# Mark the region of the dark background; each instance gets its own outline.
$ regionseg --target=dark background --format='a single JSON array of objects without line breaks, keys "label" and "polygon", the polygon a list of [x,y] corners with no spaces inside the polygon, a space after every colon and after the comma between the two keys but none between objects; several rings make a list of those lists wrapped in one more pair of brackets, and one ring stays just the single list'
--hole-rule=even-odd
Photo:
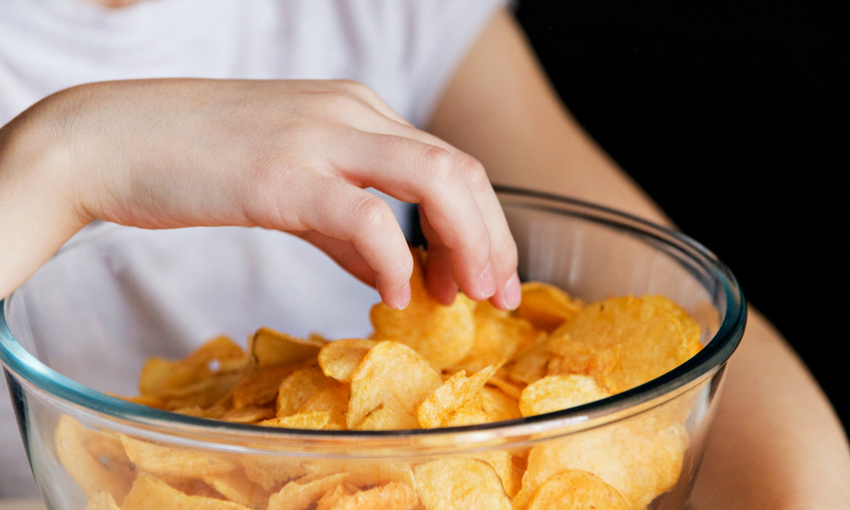
[{"label": "dark background", "polygon": [[714,251],[734,272],[750,302],[772,320],[805,361],[831,399],[846,428],[850,425],[849,358],[845,353],[850,317],[850,278],[848,274],[848,189],[845,176],[850,164],[848,56],[850,18],[840,3],[742,0],[736,3],[611,0],[576,2],[556,0],[522,0],[516,13],[562,99],[589,133],[652,196],[682,230]]}]

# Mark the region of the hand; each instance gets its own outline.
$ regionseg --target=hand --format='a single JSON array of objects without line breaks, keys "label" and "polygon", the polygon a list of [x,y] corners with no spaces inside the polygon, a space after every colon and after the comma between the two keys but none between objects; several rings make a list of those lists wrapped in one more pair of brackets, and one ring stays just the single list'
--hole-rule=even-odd
[{"label": "hand", "polygon": [[516,247],[482,164],[446,143],[410,125],[366,87],[353,82],[303,81],[146,80],[89,84],[62,91],[43,100],[0,130],[0,295],[6,295],[29,276],[76,231],[95,218],[145,228],[227,225],[259,226],[293,233],[318,246],[364,282],[374,285],[387,305],[400,309],[409,302],[412,259],[402,233],[388,205],[363,189],[371,186],[400,200],[419,204],[429,248],[428,286],[435,298],[449,304],[459,288],[474,300],[490,299],[497,308],[512,309],[519,303],[519,283],[516,273]]}]

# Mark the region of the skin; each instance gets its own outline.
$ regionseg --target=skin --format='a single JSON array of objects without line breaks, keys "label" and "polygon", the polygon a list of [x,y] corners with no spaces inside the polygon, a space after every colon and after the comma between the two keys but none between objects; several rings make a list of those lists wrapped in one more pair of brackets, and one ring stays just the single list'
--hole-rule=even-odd
[{"label": "skin", "polygon": [[[447,303],[458,287],[475,299],[489,299],[501,309],[514,309],[519,299],[515,248],[488,181],[566,194],[628,211],[660,223],[670,223],[659,209],[582,131],[557,99],[509,13],[499,13],[476,42],[449,85],[434,114],[428,134],[414,129],[368,90],[350,82],[225,82],[174,80],[84,85],[52,95],[0,129],[0,268],[0,295],[6,295],[23,282],[67,239],[95,217],[154,229],[196,225],[259,225],[291,232],[316,244],[362,280],[375,285],[389,306],[403,307],[409,298],[410,257],[390,212],[360,189],[372,185],[398,198],[420,203],[432,252],[428,275],[428,290]],[[725,385],[690,504],[693,509],[850,509],[850,449],[840,423],[813,378],[781,337],[758,312],[751,312],[745,339],[729,363]],[[134,2],[96,0],[114,9]]]},{"label": "skin", "polygon": [[[727,365],[724,388],[689,505],[693,510],[728,509],[850,509],[850,451],[844,431],[825,395],[791,348],[765,318],[751,307],[747,329],[742,343]],[[671,224],[649,198],[608,159],[577,125],[557,99],[514,20],[506,13],[498,14],[478,40],[450,84],[431,121],[430,131],[478,158],[484,164],[493,182],[515,185],[574,196],[618,208],[661,223]]]}]

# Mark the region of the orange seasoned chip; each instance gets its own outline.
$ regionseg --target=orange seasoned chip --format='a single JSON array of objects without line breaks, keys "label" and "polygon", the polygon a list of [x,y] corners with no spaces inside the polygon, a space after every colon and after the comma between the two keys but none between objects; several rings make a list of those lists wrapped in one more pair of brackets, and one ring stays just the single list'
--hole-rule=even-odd
[{"label": "orange seasoned chip", "polygon": [[420,464],[414,468],[417,484],[416,490],[422,503],[429,510],[478,509],[499,510],[513,510],[510,500],[504,490],[499,476],[490,464],[481,460],[466,458],[446,458]]},{"label": "orange seasoned chip", "polygon": [[541,335],[545,335],[536,329],[526,320],[511,316],[508,312],[497,309],[487,301],[477,303],[474,314],[475,328],[474,341],[468,354],[456,366],[471,372],[476,372],[487,366],[500,363],[511,358],[525,347],[533,343]]},{"label": "orange seasoned chip", "polygon": [[253,509],[261,509],[266,507],[271,493],[270,491],[263,489],[261,485],[250,480],[243,469],[239,469],[228,473],[205,476],[203,481],[227,499]]},{"label": "orange seasoned chip", "polygon": [[237,410],[252,406],[262,406],[274,402],[277,397],[282,381],[294,371],[303,367],[299,365],[268,365],[255,368],[243,378],[239,382],[232,390],[233,396],[232,407]]},{"label": "orange seasoned chip", "polygon": [[249,341],[249,349],[259,367],[275,365],[293,365],[316,356],[325,343],[322,339],[312,336],[307,339],[302,339],[264,327],[256,331]]},{"label": "orange seasoned chip", "polygon": [[296,413],[314,395],[329,385],[334,380],[325,376],[320,367],[312,366],[294,372],[285,378],[280,385],[276,405],[276,414],[279,419]]},{"label": "orange seasoned chip", "polygon": [[122,510],[182,509],[187,510],[201,508],[208,510],[249,510],[248,507],[229,501],[204,496],[188,495],[147,473],[141,473],[135,480],[131,489],[121,506]]},{"label": "orange seasoned chip", "polygon": [[343,482],[348,475],[347,473],[340,473],[317,479],[310,477],[303,481],[299,480],[287,483],[280,491],[272,495],[269,499],[268,510],[303,510],[315,503],[325,494],[333,489],[338,485]]},{"label": "orange seasoned chip", "polygon": [[481,405],[484,412],[488,418],[488,422],[493,422],[510,420],[522,417],[517,400],[507,395],[499,389],[486,386],[481,391]]},{"label": "orange seasoned chip", "polygon": [[420,252],[414,251],[414,267],[410,282],[411,288],[411,302],[404,310],[394,310],[382,303],[377,304],[370,310],[370,317],[374,330],[373,339],[380,341],[392,341],[406,344],[418,352],[427,360],[439,369],[452,366],[461,361],[469,352],[473,345],[475,330],[473,314],[475,303],[463,294],[458,294],[452,305],[444,306],[432,298],[425,289],[423,269]]},{"label": "orange seasoned chip", "polygon": [[610,396],[608,389],[598,383],[596,379],[590,376],[578,375],[556,375],[545,377],[527,386],[523,391],[518,405],[523,416],[532,416],[574,407]]},{"label": "orange seasoned chip", "polygon": [[120,510],[111,494],[107,492],[97,492],[89,497],[85,510]]},{"label": "orange seasoned chip", "polygon": [[341,382],[350,383],[352,374],[362,361],[370,349],[378,343],[373,340],[363,339],[342,339],[330,343],[321,349],[318,355],[318,362],[323,371],[326,376],[331,377]]},{"label": "orange seasoned chip", "polygon": [[563,324],[577,315],[583,306],[581,302],[572,298],[565,292],[559,288],[549,284],[538,282],[527,282],[522,284],[522,297],[520,305],[517,311],[518,316],[530,322],[535,328],[550,333]]},{"label": "orange seasoned chip", "polygon": [[374,487],[367,490],[348,494],[337,493],[337,497],[331,503],[330,498],[322,504],[321,500],[316,510],[326,509],[332,510],[413,510],[418,507],[419,501],[415,491],[408,484],[392,482],[385,485]]},{"label": "orange seasoned chip", "polygon": [[592,373],[587,375],[597,375],[613,393],[617,393],[630,389],[667,372],[688,359],[691,353],[691,348],[678,319],[668,311],[639,298],[629,296],[607,300],[587,306],[568,323],[554,332],[550,341],[549,350],[557,356],[568,356],[574,353],[576,344],[589,348],[603,358],[609,353],[616,353],[614,367],[604,367],[603,373]]},{"label": "orange seasoned chip", "polygon": [[[680,322],[684,334],[689,344],[690,350],[690,356],[692,356],[701,350],[702,346],[700,339],[702,331],[700,327],[688,313],[677,304],[665,296],[659,295],[647,295],[641,297],[641,299],[666,310],[673,314]],[[711,306],[710,310],[715,310]]]},{"label": "orange seasoned chip", "polygon": [[116,501],[121,502],[129,491],[135,473],[132,463],[125,453],[121,442],[115,437],[106,433],[88,428],[72,417],[64,415],[60,418],[55,430],[54,441],[57,455],[64,468],[77,483],[85,495],[90,497],[99,492],[109,493]]},{"label": "orange seasoned chip", "polygon": [[461,370],[453,375],[430,395],[417,409],[417,419],[420,426],[424,428],[435,428],[443,426],[449,415],[459,409],[469,400],[480,393],[485,384],[501,365],[501,361],[499,364],[486,367],[470,377],[466,377],[466,372]]},{"label": "orange seasoned chip", "polygon": [[330,414],[325,411],[311,411],[309,412],[301,412],[283,417],[278,417],[260,422],[259,425],[263,426],[281,428],[320,430],[326,428],[331,418]]},{"label": "orange seasoned chip", "polygon": [[159,475],[168,475],[192,478],[201,478],[205,476],[229,472],[237,468],[233,462],[222,456],[209,452],[159,445],[120,434],[120,440],[123,445],[129,459],[139,470]]},{"label": "orange seasoned chip", "polygon": [[416,410],[423,401],[437,388],[442,384],[441,377],[423,357],[406,345],[385,340],[372,348],[352,375],[351,390],[348,412],[346,416],[347,428],[369,430],[418,428]]},{"label": "orange seasoned chip", "polygon": [[566,508],[608,510],[629,510],[629,506],[618,491],[599,478],[589,473],[581,471],[568,470],[557,474],[546,480],[535,493],[527,510],[558,510]]},{"label": "orange seasoned chip", "polygon": [[628,503],[630,508],[644,508],[655,498],[673,487],[679,476],[688,442],[687,432],[682,424],[664,414],[654,413],[613,424],[600,429],[590,430],[533,447],[528,458],[528,465],[522,481],[522,488],[514,500],[517,510],[523,510],[530,501],[537,489],[550,477],[564,470],[579,470],[591,473],[616,489]]}]

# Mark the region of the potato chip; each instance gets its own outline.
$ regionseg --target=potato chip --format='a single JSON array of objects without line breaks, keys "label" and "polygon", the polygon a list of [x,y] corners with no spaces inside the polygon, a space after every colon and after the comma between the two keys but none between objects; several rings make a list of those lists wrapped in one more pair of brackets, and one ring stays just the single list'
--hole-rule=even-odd
[{"label": "potato chip", "polygon": [[550,351],[559,356],[568,356],[574,349],[569,345],[574,342],[588,347],[598,352],[616,352],[616,367],[597,375],[612,392],[618,393],[637,386],[669,371],[688,359],[691,353],[690,345],[682,330],[681,323],[672,313],[641,299],[628,296],[607,300],[587,306],[568,323],[554,332],[550,342]]},{"label": "potato chip", "polygon": [[527,386],[523,391],[518,405],[523,416],[532,416],[574,407],[610,396],[610,392],[593,377],[580,375],[557,375],[545,377]]},{"label": "potato chip", "polygon": [[333,510],[337,504],[347,496],[353,492],[349,491],[345,484],[340,483],[333,489],[320,498],[316,505],[316,510]]},{"label": "potato chip", "polygon": [[491,422],[490,418],[484,410],[483,397],[479,392],[467,400],[458,408],[446,415],[442,422],[442,427],[458,427],[463,426],[476,425]]},{"label": "potato chip", "polygon": [[341,494],[333,503],[327,501],[324,506],[317,505],[317,510],[324,508],[332,510],[413,510],[418,507],[419,501],[415,491],[409,485],[396,482],[392,482],[385,485],[371,488],[367,490],[345,495]]},{"label": "potato chip", "polygon": [[344,430],[346,426],[345,417],[348,409],[350,394],[350,385],[330,379],[325,387],[317,392],[306,401],[299,410],[299,413],[305,413],[319,411],[327,413],[329,417],[329,422],[325,425],[324,429]]},{"label": "potato chip", "polygon": [[573,470],[560,472],[546,480],[535,493],[527,510],[595,509],[600,510],[629,510],[629,506],[617,490],[607,484],[599,478],[587,472]]},{"label": "potato chip", "polygon": [[424,428],[434,428],[442,426],[448,416],[459,408],[472,397],[479,394],[486,383],[501,365],[501,361],[499,364],[486,367],[470,377],[466,377],[466,373],[463,369],[453,375],[430,395],[417,409],[417,421]]},{"label": "potato chip", "polygon": [[231,461],[212,452],[191,450],[190,449],[164,446],[136,439],[123,435],[119,435],[120,440],[130,460],[139,470],[159,475],[169,475],[192,478],[201,478],[205,476],[224,473],[234,470],[237,466]]},{"label": "potato chip", "polygon": [[195,510],[201,508],[205,510],[250,510],[245,506],[229,501],[207,497],[187,495],[155,477],[142,472],[135,480],[131,489],[121,506],[122,510]]},{"label": "potato chip", "polygon": [[343,482],[348,475],[347,473],[340,473],[317,479],[308,481],[302,484],[298,481],[289,482],[278,492],[269,497],[268,510],[303,510],[319,500],[324,494],[333,489],[338,485]]},{"label": "potato chip", "polygon": [[543,334],[534,328],[528,321],[511,316],[508,312],[497,309],[487,301],[477,303],[474,314],[475,328],[474,341],[466,357],[457,364],[457,368],[462,368],[470,372],[476,372],[487,366],[500,363],[510,358],[527,345],[533,343],[538,336]]},{"label": "potato chip", "polygon": [[518,405],[518,401],[498,389],[485,386],[481,391],[481,407],[488,418],[488,422],[493,422],[504,421],[521,418],[522,416]]},{"label": "potato chip", "polygon": [[417,428],[416,410],[423,401],[437,388],[442,384],[441,377],[424,358],[408,346],[396,342],[384,341],[372,348],[352,375],[351,394],[346,421],[348,429],[371,430],[393,428]]},{"label": "potato chip", "polygon": [[528,467],[523,477],[521,490],[514,499],[516,509],[524,510],[536,491],[549,477],[566,470],[579,470],[591,473],[616,489],[632,508],[645,508],[654,498],[672,488],[678,479],[688,441],[687,434],[682,424],[669,422],[666,417],[653,414],[613,424],[600,429],[590,430],[533,447],[528,458]]},{"label": "potato chip", "polygon": [[487,381],[488,386],[493,386],[501,390],[505,394],[515,400],[518,400],[526,384],[514,381],[510,377],[510,369],[503,366]]},{"label": "potato chip", "polygon": [[475,327],[473,313],[475,302],[459,293],[451,306],[444,306],[432,298],[425,289],[423,268],[420,252],[414,251],[414,267],[410,282],[411,288],[411,302],[404,310],[394,310],[382,303],[377,304],[370,310],[370,317],[374,330],[373,339],[380,341],[393,341],[408,345],[439,369],[455,365],[465,357],[472,347],[474,341]]},{"label": "potato chip", "polygon": [[280,386],[284,379],[299,368],[307,368],[299,365],[270,365],[257,367],[245,376],[232,390],[233,397],[232,406],[237,410],[252,406],[261,406],[274,402],[277,398]]},{"label": "potato chip", "polygon": [[319,477],[345,472],[349,474],[345,484],[355,487],[363,487],[395,482],[404,483],[412,487],[416,486],[412,470],[408,463],[382,460],[354,459],[341,458],[305,463],[304,467],[308,475]]},{"label": "potato chip", "polygon": [[260,485],[250,480],[243,469],[239,469],[232,472],[204,477],[203,481],[229,500],[243,505],[250,508],[259,509],[266,508],[271,492],[262,488]]},{"label": "potato chip", "polygon": [[275,417],[275,410],[271,407],[255,407],[245,407],[241,409],[233,409],[223,413],[218,419],[233,423],[255,424],[268,419]]},{"label": "potato chip", "polygon": [[116,501],[121,502],[129,491],[136,473],[119,440],[114,436],[88,428],[72,417],[64,415],[60,418],[55,430],[54,441],[57,455],[64,468],[80,487],[86,496],[90,497],[99,492],[105,492],[111,495]]},{"label": "potato chip", "polygon": [[[640,298],[672,313],[678,319],[689,344],[690,350],[690,356],[692,356],[701,350],[702,346],[700,342],[701,332],[701,328],[687,312],[677,304],[665,296],[661,295],[645,295]],[[713,306],[708,308],[714,310]]]},{"label": "potato chip", "polygon": [[276,404],[276,416],[282,418],[294,414],[314,395],[323,389],[334,380],[325,376],[320,367],[313,366],[309,368],[297,370],[284,379],[280,386]]},{"label": "potato chip", "polygon": [[324,341],[317,337],[311,337],[307,339],[302,339],[264,327],[256,331],[249,341],[249,350],[256,361],[258,367],[277,365],[293,365],[308,359],[315,358],[321,348],[325,345]]},{"label": "potato chip", "polygon": [[207,342],[180,361],[171,361],[158,358],[152,358],[146,362],[140,374],[139,391],[142,396],[155,396],[166,397],[176,395],[184,395],[192,392],[192,388],[202,381],[212,378],[216,373],[226,373],[242,370],[248,362],[241,348],[226,336],[219,336]]},{"label": "potato chip", "polygon": [[291,457],[260,455],[244,455],[237,458],[244,468],[246,476],[249,480],[258,484],[265,490],[280,489],[283,483],[304,476],[307,472],[304,459],[296,457]]},{"label": "potato chip", "polygon": [[461,458],[446,458],[420,464],[414,468],[417,484],[416,489],[420,499],[427,510],[513,510],[510,500],[504,490],[500,479],[493,467],[488,463],[477,459]]},{"label": "potato chip", "polygon": [[547,366],[553,356],[549,349],[549,337],[541,335],[521,352],[517,354],[507,367],[509,377],[513,380],[527,385],[543,377],[547,374]]},{"label": "potato chip", "polygon": [[324,411],[312,411],[310,412],[301,412],[283,417],[278,417],[260,422],[259,425],[269,427],[299,429],[310,429],[317,430],[324,429],[330,421],[331,417],[329,413]]},{"label": "potato chip", "polygon": [[537,329],[550,333],[563,324],[577,315],[583,306],[581,302],[573,299],[565,292],[559,288],[552,285],[540,282],[527,282],[522,284],[522,297],[520,305],[516,312],[518,316],[528,321]]},{"label": "potato chip", "polygon": [[331,377],[341,382],[350,383],[352,374],[362,361],[370,349],[378,343],[373,340],[363,339],[341,339],[332,342],[323,347],[318,355],[318,362],[323,371],[326,376]]},{"label": "potato chip", "polygon": [[111,494],[107,492],[97,492],[89,497],[85,510],[121,510],[115,502]]}]

